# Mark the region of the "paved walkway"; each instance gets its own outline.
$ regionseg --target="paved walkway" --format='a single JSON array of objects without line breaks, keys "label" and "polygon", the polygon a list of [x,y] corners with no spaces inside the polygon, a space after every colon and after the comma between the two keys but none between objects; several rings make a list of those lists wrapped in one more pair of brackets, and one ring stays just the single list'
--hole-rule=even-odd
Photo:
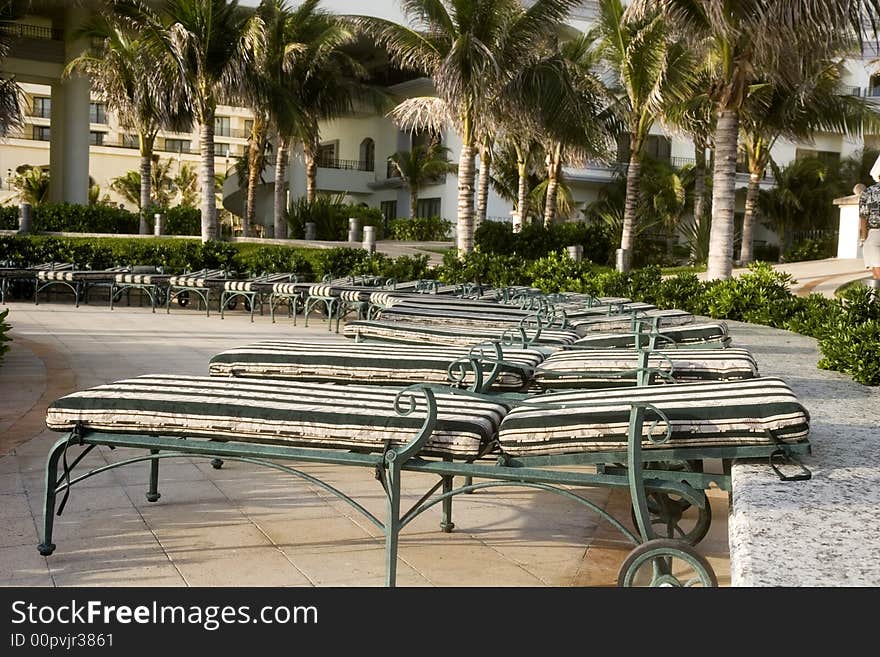
[{"label": "paved walkway", "polygon": [[[777,270],[786,272],[792,275],[795,281],[791,287],[793,293],[800,296],[805,296],[811,293],[818,293],[830,298],[834,297],[835,290],[846,283],[855,280],[866,279],[870,277],[870,272],[864,268],[863,259],[844,259],[831,258],[820,260],[777,264],[772,267]],[[739,276],[749,271],[746,267],[733,270],[733,276]],[[698,274],[699,278],[705,278],[705,272]]]}]

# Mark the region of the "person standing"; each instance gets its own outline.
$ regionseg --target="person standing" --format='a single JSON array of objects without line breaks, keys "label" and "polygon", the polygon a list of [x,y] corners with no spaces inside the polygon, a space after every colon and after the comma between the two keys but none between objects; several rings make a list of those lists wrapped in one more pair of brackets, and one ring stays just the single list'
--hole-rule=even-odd
[{"label": "person standing", "polygon": [[860,233],[860,240],[863,250],[863,257],[865,268],[872,270],[872,278],[869,283],[875,297],[880,297],[880,156],[870,171],[871,176],[876,182],[863,191],[859,199]]}]

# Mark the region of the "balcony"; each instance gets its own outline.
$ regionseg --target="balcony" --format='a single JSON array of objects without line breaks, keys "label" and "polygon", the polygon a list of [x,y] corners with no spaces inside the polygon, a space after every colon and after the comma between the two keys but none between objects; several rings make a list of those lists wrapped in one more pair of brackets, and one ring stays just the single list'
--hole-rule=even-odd
[{"label": "balcony", "polygon": [[319,168],[343,170],[349,170],[371,172],[375,171],[375,166],[373,162],[349,160],[330,158],[319,158],[317,165]]},{"label": "balcony", "polygon": [[33,39],[63,41],[63,34],[62,30],[54,29],[49,27],[39,26],[22,23],[7,21],[0,21],[0,35],[8,38],[19,39]]},{"label": "balcony", "polygon": [[62,64],[65,60],[65,47],[63,31],[47,27],[11,21],[0,21],[0,36],[10,44],[10,56],[21,60],[32,60]]}]

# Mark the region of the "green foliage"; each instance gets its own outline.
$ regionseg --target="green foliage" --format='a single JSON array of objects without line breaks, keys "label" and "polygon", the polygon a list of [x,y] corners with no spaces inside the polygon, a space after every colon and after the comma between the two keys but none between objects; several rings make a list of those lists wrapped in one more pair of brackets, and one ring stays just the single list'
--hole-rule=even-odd
[{"label": "green foliage", "polygon": [[780,259],[780,249],[778,245],[772,244],[756,244],[753,248],[753,254],[756,261],[777,263]]},{"label": "green foliage", "polygon": [[201,212],[197,207],[177,206],[161,210],[163,209],[156,210],[164,214],[164,233],[167,235],[183,235],[196,236],[200,235],[201,229]]},{"label": "green foliage", "polygon": [[559,251],[570,245],[581,245],[584,249],[584,258],[601,265],[610,264],[614,249],[608,229],[603,225],[578,222],[555,224],[548,230],[539,223],[534,223],[524,226],[519,234],[512,233],[512,224],[488,221],[483,222],[475,234],[475,243],[478,249],[486,253],[505,255],[517,255],[525,259],[537,259]]},{"label": "green foliage", "polygon": [[290,229],[290,238],[303,239],[305,235],[305,224],[309,222],[316,223],[316,240],[335,241],[346,241],[348,236],[349,218],[361,218],[361,226],[376,226],[376,240],[383,238],[384,217],[379,209],[358,205],[342,203],[342,195],[331,196],[319,194],[313,202],[308,202],[304,196],[293,200],[288,209],[288,221]]},{"label": "green foliage", "polygon": [[514,285],[522,285],[530,282],[524,270],[525,263],[522,258],[515,256],[492,254],[475,251],[468,255],[461,261],[453,250],[444,254],[443,263],[438,269],[437,278],[445,283],[458,283],[473,282],[479,284],[487,284],[500,287]]},{"label": "green foliage", "polygon": [[761,262],[750,265],[750,273],[723,281],[715,281],[707,283],[706,298],[708,314],[713,317],[743,321],[775,326],[781,326],[780,314],[784,317],[790,303],[791,295],[789,285],[792,279],[790,275],[773,269],[770,265]]},{"label": "green foliage", "polygon": [[796,243],[790,249],[785,252],[784,258],[786,262],[793,262],[824,259],[834,257],[837,251],[837,236],[832,234],[818,239],[806,239]]},{"label": "green foliage", "polygon": [[591,280],[598,268],[588,260],[577,262],[573,260],[565,252],[560,251],[531,262],[524,269],[526,279],[531,285],[549,293],[562,290],[592,294],[594,291]]},{"label": "green foliage", "polygon": [[[139,229],[139,217],[136,213],[110,205],[97,204],[93,205],[83,205],[67,203],[45,203],[33,208],[33,230],[38,232],[97,233],[112,234],[137,234]],[[165,235],[200,235],[200,213],[198,209],[179,206],[165,209],[161,208],[151,209],[148,215],[151,224],[153,212],[162,212],[165,216]],[[18,208],[14,206],[0,207],[0,229],[18,230]]]},{"label": "green foliage", "polygon": [[6,321],[9,311],[8,309],[0,312],[0,363],[1,365],[6,352],[10,349],[7,343],[12,339],[7,334],[11,327]]},{"label": "green foliage", "polygon": [[408,219],[396,219],[391,221],[389,225],[389,234],[391,239],[407,241],[442,241],[447,239],[453,223],[440,217],[415,217]]},{"label": "green foliage", "polygon": [[435,272],[428,268],[428,255],[416,256],[401,256],[397,258],[392,258],[380,253],[376,253],[371,256],[357,263],[352,272],[356,274],[378,276],[384,278],[392,278],[398,281],[404,281],[428,278],[434,278]]},{"label": "green foliage", "polygon": [[817,365],[821,368],[840,371],[850,374],[854,380],[865,385],[880,386],[880,322],[876,319],[859,324],[848,324],[842,321],[835,322],[819,343],[823,356]]}]

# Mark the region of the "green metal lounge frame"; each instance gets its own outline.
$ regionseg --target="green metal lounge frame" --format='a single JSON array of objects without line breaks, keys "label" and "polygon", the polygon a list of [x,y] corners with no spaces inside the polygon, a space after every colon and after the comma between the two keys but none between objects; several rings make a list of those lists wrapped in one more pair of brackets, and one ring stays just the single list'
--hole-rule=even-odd
[{"label": "green metal lounge frame", "polygon": [[[276,469],[314,484],[345,502],[385,533],[386,585],[395,586],[399,533],[415,518],[437,505],[441,508],[440,528],[444,533],[453,531],[452,501],[455,496],[488,488],[518,486],[556,493],[600,515],[634,545],[619,571],[618,584],[631,586],[640,574],[648,571],[651,585],[716,585],[711,566],[692,546],[704,536],[711,518],[704,490],[713,482],[725,490],[731,491],[730,464],[734,459],[764,458],[783,480],[809,479],[806,468],[794,475],[783,474],[780,464],[810,451],[807,438],[785,443],[770,432],[765,445],[702,447],[663,447],[671,435],[671,426],[663,411],[647,402],[629,403],[626,448],[548,455],[525,456],[491,453],[497,445],[490,444],[477,455],[460,461],[448,456],[428,456],[425,449],[439,425],[436,392],[465,395],[476,401],[484,396],[433,386],[420,385],[400,390],[394,399],[394,411],[402,418],[424,412],[420,428],[407,443],[367,452],[191,437],[91,430],[78,423],[52,447],[47,459],[43,531],[39,551],[45,557],[54,553],[53,524],[55,514],[62,511],[72,485],[111,469],[137,463],[149,463],[150,475],[146,499],[155,503],[160,497],[158,481],[160,459],[183,457],[208,457],[217,468],[225,461],[242,461]],[[385,518],[379,518],[338,488],[298,468],[296,463],[320,463],[363,468],[375,476],[385,493]],[[636,532],[580,493],[570,490],[570,486],[606,487],[630,490]],[[135,449],[144,453],[74,476],[72,471],[97,446]],[[401,484],[405,472],[431,473],[438,479],[409,509],[403,506]],[[724,461],[724,474],[704,474],[699,464],[710,458]],[[692,507],[699,511],[694,528],[679,527],[684,512]],[[690,567],[684,581],[670,566],[674,558]],[[595,464],[595,473],[559,468]],[[85,449],[69,462],[68,449],[77,444]],[[666,423],[666,432],[656,433],[657,423]],[[668,462],[678,462],[689,467],[669,468]],[[465,477],[465,485],[455,485],[455,477]],[[554,405],[541,404],[541,409],[554,411]]]},{"label": "green metal lounge frame", "polygon": [[105,270],[80,270],[75,267],[70,270],[42,270],[36,271],[36,285],[34,295],[34,304],[39,306],[39,293],[55,286],[61,286],[70,290],[74,294],[75,307],[79,308],[80,302],[88,303],[88,295],[90,290],[96,287],[106,287],[111,290],[118,274],[132,271],[129,267],[116,267]]},{"label": "green metal lounge frame", "polygon": [[36,272],[41,271],[68,271],[73,270],[74,265],[70,263],[48,262],[30,267],[18,266],[15,262],[9,261],[3,263],[0,267],[0,303],[6,304],[13,283],[29,283],[36,289],[38,282],[36,278]]}]

